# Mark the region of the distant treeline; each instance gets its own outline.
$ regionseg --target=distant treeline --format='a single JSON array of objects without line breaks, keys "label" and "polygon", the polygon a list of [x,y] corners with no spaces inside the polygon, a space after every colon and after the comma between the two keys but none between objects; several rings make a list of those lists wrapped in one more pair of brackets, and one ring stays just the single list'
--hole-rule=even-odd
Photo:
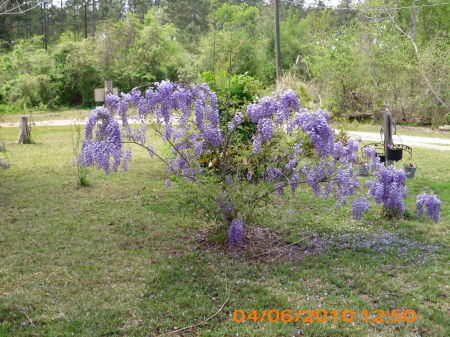
[{"label": "distant treeline", "polygon": [[[274,11],[273,1],[177,0],[130,1],[120,0],[68,0],[44,5],[19,15],[0,15],[0,104],[8,104],[26,108],[93,105],[93,88],[102,87],[104,80],[109,79],[123,92],[139,85],[167,78],[187,83],[207,79],[211,85],[226,85],[228,76],[244,74],[261,88],[273,88],[275,73]],[[420,0],[392,1],[369,0],[352,7],[367,10],[349,10],[352,2],[345,0],[336,9],[326,9],[322,3],[306,8],[301,0],[280,0],[282,67],[286,82],[301,96],[305,105],[315,102],[330,110],[336,116],[365,112],[380,113],[387,107],[395,112],[395,119],[418,123],[439,123],[448,117],[450,84],[449,38],[450,24],[448,19],[450,6],[425,6],[437,2]]]}]

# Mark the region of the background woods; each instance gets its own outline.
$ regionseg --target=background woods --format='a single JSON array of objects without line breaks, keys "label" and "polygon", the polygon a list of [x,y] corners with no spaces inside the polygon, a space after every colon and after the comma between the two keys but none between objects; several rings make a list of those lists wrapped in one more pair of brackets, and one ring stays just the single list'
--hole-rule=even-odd
[{"label": "background woods", "polygon": [[[180,0],[127,1],[122,0],[66,0],[40,3],[17,15],[0,15],[0,103],[25,108],[94,105],[92,89],[102,85],[103,80],[111,79],[122,92],[144,83],[169,79],[184,82],[197,81],[202,73],[208,73],[212,83],[221,82],[227,86],[226,76],[245,75],[269,90],[275,75],[273,2],[260,0],[244,1],[205,0],[194,1]],[[369,0],[354,5],[347,0],[331,10],[320,3],[307,5],[302,1],[280,0],[282,69],[302,99],[302,104],[318,103],[338,117],[356,113],[381,113],[388,105],[397,121],[422,124],[439,123],[448,118],[449,92],[448,76],[450,67],[448,59],[449,6],[432,1],[387,1]]]}]

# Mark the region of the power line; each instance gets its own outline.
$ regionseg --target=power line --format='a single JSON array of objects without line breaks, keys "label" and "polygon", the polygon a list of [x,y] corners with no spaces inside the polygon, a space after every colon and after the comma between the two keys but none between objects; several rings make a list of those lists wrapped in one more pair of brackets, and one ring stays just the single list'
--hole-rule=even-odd
[{"label": "power line", "polygon": [[[392,10],[409,9],[413,9],[427,7],[431,7],[449,5],[450,3],[442,3],[438,4],[431,4],[412,6],[397,7],[385,8],[374,8],[352,7],[340,7],[320,6],[316,5],[318,6],[308,7],[313,9],[316,8],[326,9],[337,10],[348,10],[369,11],[381,11]],[[283,0],[279,0],[283,3],[287,3],[303,7],[303,5],[302,4],[295,1]]]}]

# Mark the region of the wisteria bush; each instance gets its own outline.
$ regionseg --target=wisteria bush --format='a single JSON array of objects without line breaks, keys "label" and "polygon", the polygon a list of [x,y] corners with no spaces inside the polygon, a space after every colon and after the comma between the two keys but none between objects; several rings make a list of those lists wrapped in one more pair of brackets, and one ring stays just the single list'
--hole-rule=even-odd
[{"label": "wisteria bush", "polygon": [[[247,106],[246,111],[237,112],[227,125],[221,124],[216,94],[205,84],[186,86],[164,80],[142,92],[137,89],[119,96],[108,95],[103,106],[92,110],[86,125],[86,136],[78,160],[85,166],[94,166],[108,173],[115,171],[121,166],[126,171],[132,156],[130,144],[137,145],[145,149],[151,157],[155,157],[167,166],[168,177],[167,186],[171,187],[173,182],[180,178],[194,186],[207,186],[207,199],[214,204],[215,212],[210,212],[228,229],[228,242],[231,247],[241,246],[244,236],[244,224],[249,220],[249,212],[258,208],[271,195],[282,196],[287,193],[292,197],[301,185],[309,185],[316,196],[325,199],[334,198],[338,207],[345,204],[361,187],[353,167],[357,161],[359,142],[351,139],[344,143],[336,139],[331,127],[328,113],[323,110],[312,111],[300,106],[298,99],[292,90],[264,97]],[[397,170],[385,167],[379,163],[379,158],[372,156],[371,163],[375,171],[373,180],[369,184],[368,196],[392,211],[404,212],[403,200],[406,196],[405,177]],[[147,128],[152,128],[170,147],[171,153],[168,157],[147,142]],[[359,219],[369,208],[369,201],[362,196],[353,202],[353,215]],[[243,126],[254,130],[250,142],[239,141]]]}]

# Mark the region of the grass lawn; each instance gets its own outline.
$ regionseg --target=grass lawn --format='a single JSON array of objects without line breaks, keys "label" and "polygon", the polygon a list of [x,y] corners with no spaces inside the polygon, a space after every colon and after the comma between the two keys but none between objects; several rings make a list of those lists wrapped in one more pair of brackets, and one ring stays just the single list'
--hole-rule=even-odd
[{"label": "grass lawn", "polygon": [[[164,173],[164,167],[139,149],[135,149],[129,171],[107,175],[93,169],[88,177],[91,187],[76,188],[70,127],[33,127],[35,145],[15,145],[18,133],[16,128],[0,128],[0,135],[7,145],[11,168],[0,172],[0,336],[154,336],[199,323],[216,313],[226,301],[222,310],[205,324],[171,335],[176,336],[446,336],[449,330],[448,271],[449,253],[450,185],[449,154],[442,151],[414,148],[415,162],[419,167],[415,178],[408,181],[410,195],[407,200],[408,219],[390,220],[381,217],[379,207],[375,207],[359,221],[352,220],[349,205],[336,210],[332,202],[315,199],[306,187],[297,193],[295,213],[290,211],[288,199],[276,201],[256,218],[251,227],[287,244],[298,242],[278,253],[256,256],[251,252],[234,252],[204,244],[203,232],[216,226],[208,220],[200,206],[186,207],[186,198],[178,189],[166,190],[164,181],[154,179]],[[237,308],[249,313],[256,308],[260,314],[265,310],[354,310],[354,322],[332,321],[322,322],[299,322],[234,322],[232,315]],[[437,224],[428,219],[416,220],[414,198],[427,185],[442,199],[441,222]],[[415,310],[418,318],[413,322],[373,322],[374,314],[367,323],[360,312],[379,310]]]}]

